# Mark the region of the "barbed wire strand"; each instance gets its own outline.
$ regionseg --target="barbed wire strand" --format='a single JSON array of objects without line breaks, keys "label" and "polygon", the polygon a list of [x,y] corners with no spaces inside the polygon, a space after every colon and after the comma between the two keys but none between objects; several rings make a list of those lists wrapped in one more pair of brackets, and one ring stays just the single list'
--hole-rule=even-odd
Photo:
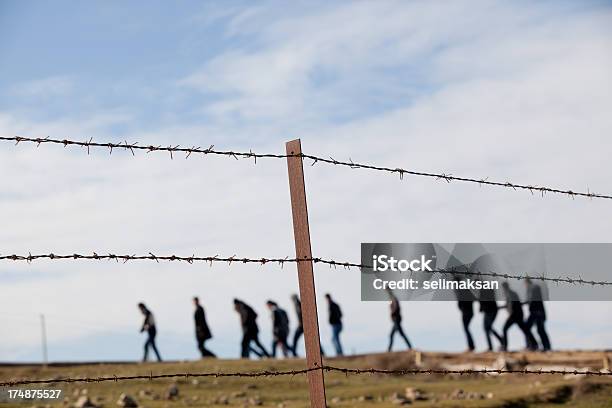
[{"label": "barbed wire strand", "polygon": [[430,375],[434,374],[447,375],[485,375],[498,374],[547,375],[574,375],[597,376],[612,376],[612,371],[605,371],[554,369],[539,369],[535,370],[529,369],[435,369],[400,369],[390,370],[370,368],[348,368],[325,365],[321,367],[315,367],[296,370],[274,371],[268,370],[248,372],[227,372],[183,373],[136,375],[125,376],[113,375],[94,377],[75,377],[44,379],[23,379],[0,382],[0,387],[8,387],[22,385],[68,383],[88,383],[113,382],[137,380],[151,380],[155,379],[213,377],[217,378],[224,377],[244,377],[248,378],[265,377],[292,376],[305,374],[309,372],[321,370],[329,372],[339,372],[346,375],[351,374],[358,375],[369,374],[392,375],[416,375],[421,374]]},{"label": "barbed wire strand", "polygon": [[[200,256],[156,255],[150,252],[146,255],[112,254],[100,254],[94,252],[90,255],[74,253],[70,254],[36,254],[20,255],[14,254],[4,255],[0,254],[0,260],[20,261],[31,262],[42,259],[57,260],[112,260],[126,262],[139,260],[168,261],[185,262],[191,264],[198,262],[208,262],[212,267],[212,263],[227,263],[230,267],[232,263],[254,263],[262,265],[276,263],[282,268],[285,263],[312,262],[316,264],[324,264],[335,268],[339,267],[346,268],[372,269],[372,266],[348,262],[343,262],[315,257],[309,258],[250,258],[238,257],[234,255],[230,257],[208,256]],[[423,273],[456,275],[481,278],[486,277],[491,277],[522,280],[526,279],[559,283],[606,286],[612,286],[612,282],[606,281],[587,280],[580,277],[553,277],[532,275],[526,274],[522,275],[502,273],[497,273],[493,271],[463,270],[456,268],[448,268],[418,271]]]},{"label": "barbed wire strand", "polygon": [[112,155],[113,149],[121,149],[129,151],[135,156],[135,151],[156,152],[167,152],[173,160],[175,152],[185,154],[185,158],[189,158],[193,154],[229,156],[236,159],[243,158],[253,158],[256,164],[258,158],[276,158],[299,157],[312,160],[312,165],[320,162],[328,164],[348,167],[354,169],[364,169],[385,172],[399,175],[401,180],[406,175],[427,177],[448,182],[455,181],[474,183],[481,185],[494,186],[508,188],[515,190],[525,190],[533,193],[539,193],[543,196],[547,193],[567,195],[571,197],[581,197],[601,199],[612,199],[612,195],[606,194],[593,193],[587,188],[587,192],[578,192],[551,187],[495,181],[490,181],[488,177],[480,178],[475,178],[456,176],[449,174],[410,170],[398,167],[397,168],[354,162],[349,157],[349,161],[336,160],[332,157],[327,158],[309,154],[273,154],[269,153],[261,154],[255,153],[250,150],[246,152],[221,150],[215,150],[213,144],[207,148],[193,147],[150,145],[138,145],[138,143],[114,143],[110,142],[106,143],[94,142],[92,138],[85,141],[78,141],[65,139],[39,138],[34,138],[18,136],[0,136],[0,140],[7,141],[13,141],[17,144],[24,142],[36,143],[38,147],[42,144],[57,144],[66,146],[78,146],[86,148],[89,155],[91,147],[107,148]]}]

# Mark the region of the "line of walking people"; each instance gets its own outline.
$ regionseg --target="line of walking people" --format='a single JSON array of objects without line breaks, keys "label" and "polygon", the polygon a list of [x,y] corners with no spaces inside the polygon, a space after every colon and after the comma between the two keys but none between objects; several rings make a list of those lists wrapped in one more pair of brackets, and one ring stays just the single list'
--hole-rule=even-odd
[{"label": "line of walking people", "polygon": [[[522,302],[518,294],[512,289],[506,281],[501,284],[506,303],[501,307],[507,309],[508,315],[500,334],[493,326],[497,316],[499,307],[493,290],[481,290],[479,300],[480,310],[483,314],[483,325],[489,351],[494,351],[492,337],[498,340],[501,351],[507,351],[509,344],[508,332],[513,325],[518,326],[525,338],[525,348],[533,351],[538,350],[547,351],[551,350],[551,343],[545,327],[546,315],[541,288],[526,277],[525,281],[527,292],[527,301]],[[469,298],[469,293],[463,292],[457,306],[461,312],[463,326],[469,351],[475,350],[475,345],[469,326],[474,314],[473,304],[475,300]],[[528,305],[529,317],[525,319],[523,311],[523,305]],[[535,324],[540,342],[538,343],[531,329]]]},{"label": "line of walking people", "polygon": [[[240,299],[233,299],[234,309],[239,316],[242,329],[241,352],[241,357],[249,359],[251,352],[259,357],[276,357],[276,353],[279,346],[284,357],[292,356],[297,357],[297,352],[299,341],[304,332],[301,305],[301,301],[295,293],[291,298],[297,318],[297,325],[290,345],[288,341],[289,335],[289,318],[287,312],[283,309],[273,300],[267,300],[266,305],[271,313],[273,333],[273,339],[270,351],[265,348],[259,339],[259,328],[257,322],[258,315],[253,308]],[[204,309],[201,305],[198,297],[194,297],[193,301],[195,309],[194,316],[196,344],[203,358],[216,357],[214,353],[208,349],[205,344],[212,337],[212,333],[208,325]],[[144,317],[140,332],[146,332],[147,336],[144,346],[143,362],[147,360],[151,349],[159,362],[163,361],[155,342],[157,330],[153,313],[141,302],[138,307]],[[329,311],[329,320],[332,330],[332,343],[338,356],[343,356],[343,351],[340,339],[340,334],[342,330],[342,313],[338,304],[332,299],[330,294],[325,294]]]},{"label": "line of walking people", "polygon": [[[488,349],[493,351],[492,336],[499,342],[501,351],[508,350],[508,332],[513,325],[517,325],[524,334],[527,349],[548,351],[552,348],[545,327],[546,316],[541,288],[529,279],[525,279],[527,292],[527,302],[522,302],[516,292],[511,289],[507,282],[501,283],[506,303],[503,307],[509,312],[501,334],[493,327],[499,310],[494,290],[481,290],[479,298],[480,310],[483,314],[483,323]],[[241,299],[233,299],[234,309],[239,316],[242,329],[240,352],[241,358],[249,358],[252,353],[259,357],[276,357],[279,347],[284,357],[292,356],[297,357],[299,341],[304,332],[300,298],[295,293],[291,298],[298,324],[289,343],[290,327],[288,313],[272,300],[267,300],[266,305],[272,318],[272,343],[269,351],[260,341],[257,321],[258,313]],[[195,310],[194,317],[196,343],[202,357],[215,357],[215,354],[206,347],[205,342],[212,338],[212,333],[207,323],[205,312],[196,296],[193,300]],[[343,315],[341,309],[328,292],[325,296],[328,308],[328,321],[331,327],[332,335],[331,341],[337,356],[342,356],[344,352],[340,336],[343,330]],[[412,350],[412,344],[402,328],[402,315],[399,301],[392,291],[388,290],[391,326],[387,351],[392,350],[396,335],[403,339],[407,348]],[[475,344],[469,327],[474,315],[474,299],[469,291],[457,294],[459,308],[469,351],[475,351]],[[137,305],[145,318],[140,331],[148,333],[144,348],[143,362],[147,360],[149,349],[153,350],[158,360],[163,361],[156,346],[155,339],[157,332],[153,314],[142,302]],[[523,304],[528,304],[530,315],[525,321],[523,312]],[[533,325],[537,328],[540,345],[531,331]]]}]

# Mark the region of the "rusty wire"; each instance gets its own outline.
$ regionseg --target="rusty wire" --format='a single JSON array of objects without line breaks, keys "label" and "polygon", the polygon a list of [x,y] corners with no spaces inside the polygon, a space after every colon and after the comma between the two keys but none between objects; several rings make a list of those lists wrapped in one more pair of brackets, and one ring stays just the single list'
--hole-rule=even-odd
[{"label": "rusty wire", "polygon": [[521,374],[526,375],[574,375],[597,376],[612,376],[612,371],[577,370],[541,369],[458,369],[400,369],[390,370],[371,368],[349,368],[324,365],[320,367],[314,367],[296,370],[273,371],[269,370],[246,372],[220,372],[153,374],[124,376],[110,375],[95,377],[75,377],[44,379],[23,379],[0,382],[0,387],[8,387],[20,385],[71,383],[89,383],[112,382],[139,380],[147,380],[175,378],[228,377],[245,377],[249,378],[262,377],[295,376],[314,371],[323,370],[329,372],[339,372],[346,375],[351,374],[358,375],[369,374],[392,375],[416,375],[420,374],[461,375]]},{"label": "rusty wire", "polygon": [[612,199],[612,195],[595,193],[588,190],[584,192],[578,192],[550,187],[488,180],[488,177],[476,178],[455,176],[451,174],[419,171],[396,167],[388,167],[354,162],[350,159],[345,161],[308,154],[273,154],[269,153],[263,154],[255,153],[250,150],[245,152],[222,150],[215,150],[213,144],[207,148],[195,147],[182,147],[178,145],[163,146],[159,145],[140,145],[136,142],[109,143],[95,142],[91,139],[84,141],[78,141],[65,139],[35,138],[16,136],[8,137],[0,135],[0,140],[7,141],[13,141],[17,144],[21,142],[30,142],[38,145],[46,143],[66,146],[77,146],[86,148],[88,155],[91,147],[107,148],[112,155],[113,149],[120,149],[127,150],[135,156],[135,151],[156,152],[167,152],[172,159],[176,153],[185,154],[185,158],[189,158],[192,154],[225,156],[237,159],[242,158],[252,158],[256,164],[258,158],[278,158],[299,157],[312,160],[312,165],[320,162],[328,164],[348,167],[354,169],[366,169],[399,175],[401,180],[406,175],[427,177],[448,182],[455,181],[474,183],[481,185],[494,186],[508,188],[515,190],[525,190],[534,193],[539,193],[543,196],[547,193],[553,193],[565,195],[572,197],[582,197],[602,199]]},{"label": "rusty wire", "polygon": [[[372,269],[372,266],[348,262],[343,262],[315,257],[306,258],[250,258],[233,256],[229,257],[211,256],[200,256],[156,255],[150,252],[146,255],[116,254],[99,254],[95,252],[89,255],[76,253],[70,254],[56,254],[52,253],[20,255],[14,254],[0,255],[0,260],[20,261],[31,262],[42,259],[57,260],[113,260],[124,263],[141,260],[185,262],[191,264],[198,262],[208,262],[212,267],[212,263],[226,263],[230,265],[234,263],[267,265],[266,264],[277,264],[282,267],[287,263],[312,262],[316,264],[324,264],[335,268],[339,267],[346,268]],[[502,273],[497,273],[493,271],[472,271],[455,268],[446,268],[418,271],[423,273],[457,275],[469,277],[491,277],[522,280],[526,279],[559,283],[607,286],[612,286],[612,281],[602,281],[588,280],[581,277],[554,277],[531,275],[522,275]]]}]

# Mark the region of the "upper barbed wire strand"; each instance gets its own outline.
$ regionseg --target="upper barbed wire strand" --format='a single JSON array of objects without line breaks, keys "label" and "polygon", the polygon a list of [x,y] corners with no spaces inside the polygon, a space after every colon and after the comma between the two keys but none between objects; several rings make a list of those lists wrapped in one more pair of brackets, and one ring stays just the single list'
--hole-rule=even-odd
[{"label": "upper barbed wire strand", "polygon": [[277,158],[300,157],[312,160],[312,165],[320,162],[333,165],[345,166],[354,169],[358,168],[397,174],[402,180],[404,175],[409,175],[427,177],[448,182],[455,181],[474,183],[481,185],[494,186],[539,193],[543,196],[547,193],[554,193],[563,195],[602,199],[612,199],[612,195],[589,192],[578,192],[551,187],[513,183],[509,182],[490,181],[487,177],[483,178],[475,178],[455,176],[451,174],[427,172],[373,165],[354,162],[350,159],[346,161],[336,160],[332,157],[327,158],[309,154],[274,154],[268,153],[262,154],[250,152],[215,150],[213,145],[205,149],[197,146],[190,147],[153,145],[138,145],[138,143],[111,143],[94,142],[92,138],[87,141],[79,141],[66,139],[36,138],[17,136],[0,136],[0,140],[7,141],[12,141],[18,144],[22,142],[30,142],[39,145],[44,143],[68,146],[78,146],[86,148],[88,155],[91,147],[108,148],[111,154],[114,149],[125,149],[135,155],[135,151],[139,150],[147,152],[168,152],[173,159],[175,153],[184,153],[187,159],[193,154],[229,156],[236,159],[243,158],[253,158],[256,164],[257,158]]},{"label": "upper barbed wire strand", "polygon": [[[316,257],[308,258],[268,258],[264,257],[256,258],[239,257],[235,255],[229,257],[211,256],[200,256],[156,255],[150,252],[146,255],[126,254],[100,254],[94,252],[90,254],[81,254],[77,253],[67,254],[56,254],[52,253],[20,255],[16,254],[0,255],[0,260],[21,261],[31,262],[39,259],[62,260],[112,260],[125,262],[142,260],[165,261],[176,261],[189,263],[200,262],[208,262],[212,266],[213,262],[230,264],[235,263],[254,263],[263,265],[271,263],[276,263],[282,267],[286,263],[311,262],[318,264],[324,264],[334,267],[372,269],[372,265],[367,265],[349,262],[338,261]],[[442,269],[424,270],[419,272],[434,274],[460,275],[470,277],[492,277],[522,280],[527,279],[560,283],[607,286],[611,286],[612,282],[606,281],[587,280],[580,277],[576,278],[570,277],[553,277],[532,275],[526,274],[522,275],[502,273],[497,273],[493,271],[467,270],[463,268],[446,268]]]}]

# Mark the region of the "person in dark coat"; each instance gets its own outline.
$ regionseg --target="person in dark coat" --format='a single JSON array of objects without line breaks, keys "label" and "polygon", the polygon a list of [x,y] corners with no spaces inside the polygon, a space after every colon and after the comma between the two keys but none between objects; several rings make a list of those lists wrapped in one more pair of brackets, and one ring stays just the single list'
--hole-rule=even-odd
[{"label": "person in dark coat", "polygon": [[161,362],[162,360],[155,343],[155,339],[157,331],[154,317],[151,311],[146,307],[144,303],[138,303],[138,307],[144,316],[143,324],[140,330],[141,333],[147,331],[147,339],[144,345],[144,351],[143,362],[147,362],[149,348],[152,348],[156,356],[158,361]]},{"label": "person in dark coat", "polygon": [[542,347],[542,351],[551,351],[551,346],[549,338],[545,328],[546,314],[543,301],[542,291],[539,285],[533,283],[531,279],[527,278],[526,281],[528,306],[530,314],[525,324],[528,331],[531,333],[531,328],[535,323]]},{"label": "person in dark coat", "polygon": [[[238,299],[233,299],[235,311],[240,315],[243,336],[241,344],[241,357],[249,359],[250,351],[254,352],[258,357],[269,357],[269,353],[265,349],[259,340],[258,336],[259,330],[256,322],[257,314],[252,308],[242,301]],[[255,343],[259,350],[251,347],[251,342]]]},{"label": "person in dark coat", "polygon": [[293,341],[291,347],[291,351],[294,357],[298,357],[297,350],[297,346],[299,339],[303,334],[303,321],[301,307],[301,302],[297,294],[292,294],[291,298],[297,318],[298,323],[293,336]]},{"label": "person in dark coat", "polygon": [[392,329],[391,329],[388,349],[389,353],[392,349],[395,333],[399,333],[399,335],[403,338],[407,345],[408,349],[412,349],[412,345],[402,329],[401,324],[402,319],[400,306],[399,302],[397,298],[389,288],[387,292],[390,297],[390,311],[392,323]]},{"label": "person in dark coat", "polygon": [[491,335],[495,336],[503,348],[503,337],[492,327],[498,313],[498,307],[495,295],[495,291],[491,289],[480,289],[480,312],[483,313],[483,321],[484,329],[489,351],[493,351],[493,345],[491,339]]},{"label": "person in dark coat", "polygon": [[332,327],[332,342],[335,348],[337,356],[343,356],[343,351],[340,339],[340,334],[343,328],[342,323],[342,313],[340,308],[338,304],[333,301],[329,293],[325,295],[328,302],[329,312],[329,322]]},{"label": "person in dark coat", "polygon": [[508,333],[509,329],[513,324],[517,324],[525,336],[526,344],[526,348],[532,350],[538,347],[534,337],[528,329],[524,321],[524,317],[522,308],[522,304],[518,295],[515,291],[512,290],[507,282],[503,282],[502,286],[506,299],[506,304],[505,306],[509,314],[503,328],[503,350],[507,352],[508,346]]},{"label": "person in dark coat", "polygon": [[269,299],[266,304],[272,314],[273,330],[273,339],[271,353],[271,357],[276,357],[276,347],[280,345],[284,357],[287,357],[290,349],[287,343],[287,339],[289,332],[289,322],[287,314],[284,310],[279,307],[277,303]]},{"label": "person in dark coat", "polygon": [[194,297],[193,300],[195,308],[194,318],[195,322],[195,330],[197,345],[202,357],[216,357],[212,352],[205,347],[205,342],[212,338],[212,334],[208,326],[206,319],[205,313],[203,307],[200,305],[198,297]]}]

